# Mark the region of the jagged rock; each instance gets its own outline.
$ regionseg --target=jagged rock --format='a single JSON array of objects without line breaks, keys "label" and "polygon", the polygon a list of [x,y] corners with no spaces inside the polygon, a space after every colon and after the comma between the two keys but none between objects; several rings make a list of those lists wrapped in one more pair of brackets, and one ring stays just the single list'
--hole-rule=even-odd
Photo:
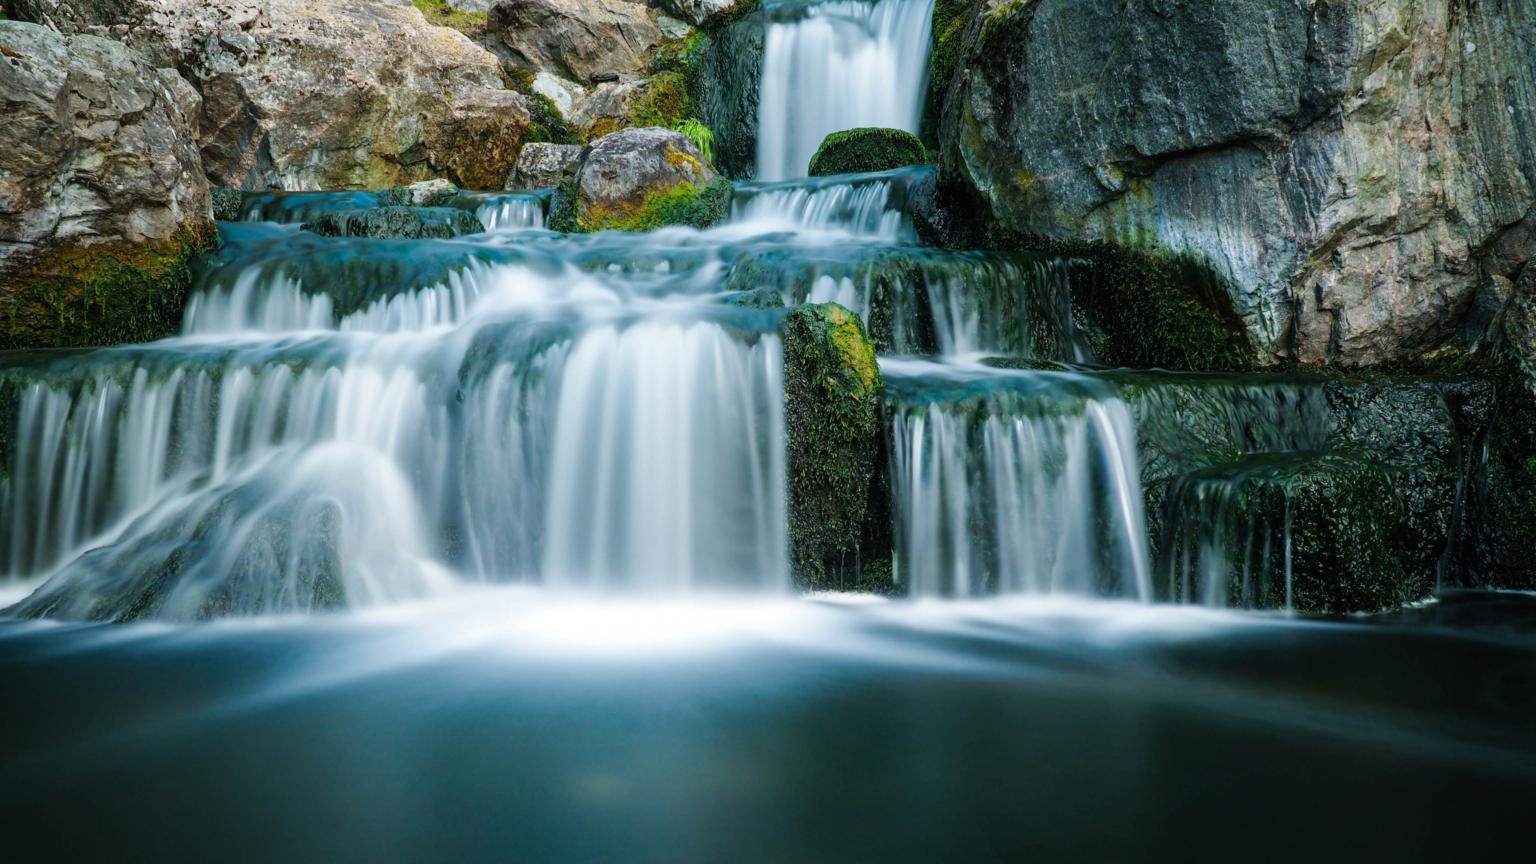
[{"label": "jagged rock", "polygon": [[302,229],[322,236],[403,239],[451,238],[484,231],[482,225],[471,211],[450,207],[429,207],[388,206],[384,207],[328,212],[304,224]]},{"label": "jagged rock", "polygon": [[505,89],[496,58],[453,29],[431,26],[411,4],[378,0],[268,0],[13,0],[19,15],[53,22],[65,31],[113,34],[162,65],[181,70],[204,97],[197,127],[206,174],[218,185],[250,189],[382,188],[443,175],[469,188],[497,188],[509,173],[530,120],[524,97]]},{"label": "jagged rock", "polygon": [[176,324],[188,285],[188,257],[215,237],[208,186],[201,170],[193,127],[200,103],[196,92],[172,70],[158,68],[122,43],[92,36],[63,36],[40,25],[0,20],[0,270],[0,347],[100,344],[156,338]]},{"label": "jagged rock", "polygon": [[580,160],[583,149],[580,145],[566,145],[535,142],[525,144],[507,184],[507,190],[525,190],[554,188],[559,186],[566,176],[574,171]]},{"label": "jagged rock", "polygon": [[590,137],[600,137],[629,125],[629,120],[645,89],[645,82],[641,81],[601,83],[577,105],[568,117],[571,126]]},{"label": "jagged rock", "polygon": [[661,204],[699,194],[700,189],[716,182],[716,174],[692,142],[677,131],[656,127],[641,127],[621,130],[598,139],[587,148],[574,178],[577,201],[576,220],[583,229],[651,227],[648,216]]},{"label": "jagged rock", "polygon": [[653,11],[645,3],[626,0],[511,0],[496,3],[490,10],[487,27],[489,45],[508,67],[531,73],[552,72],[582,84],[594,83],[595,76],[645,72],[649,53],[662,39]]},{"label": "jagged rock", "polygon": [[936,60],[957,57],[954,75],[934,83],[945,91],[940,134],[945,170],[974,186],[1007,228],[1059,238],[1099,238],[1193,254],[1220,275],[1264,358],[1358,365],[1426,354],[1452,341],[1483,277],[1482,250],[1536,207],[1536,7],[1528,3],[1465,3],[1454,0],[1242,0],[1214,5],[1153,0],[1033,0],[1017,3],[947,4],[967,9],[964,22],[941,22]]},{"label": "jagged rock", "polygon": [[531,87],[533,91],[549,100],[566,120],[570,120],[578,106],[586,101],[588,97],[587,89],[579,84],[572,82],[546,71],[542,71],[535,75]]},{"label": "jagged rock", "polygon": [[662,0],[661,6],[670,11],[678,18],[696,25],[702,25],[718,14],[729,11],[747,0]]},{"label": "jagged rock", "polygon": [[797,582],[809,590],[891,590],[890,538],[877,490],[880,423],[879,396],[882,384],[875,348],[857,314],[835,303],[798,306],[787,315],[783,324],[785,393],[789,483],[788,501],[791,556]]}]

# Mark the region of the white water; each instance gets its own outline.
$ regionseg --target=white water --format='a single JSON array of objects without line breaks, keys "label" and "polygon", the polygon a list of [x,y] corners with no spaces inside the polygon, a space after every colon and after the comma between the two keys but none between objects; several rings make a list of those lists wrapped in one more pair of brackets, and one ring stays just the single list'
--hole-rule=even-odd
[{"label": "white water", "polygon": [[811,158],[826,134],[851,128],[870,127],[896,128],[916,133],[921,120],[933,0],[878,0],[872,3],[850,1],[808,5],[796,20],[774,21],[767,26],[759,104],[757,178],[772,181],[805,176]]},{"label": "white water", "polygon": [[793,181],[738,187],[733,198],[733,221],[768,230],[791,230],[807,229],[843,231],[864,238],[886,242],[913,242],[916,237],[911,221],[896,201],[902,179],[887,173],[819,180]]},{"label": "white water", "polygon": [[[891,405],[891,486],[897,518],[897,577],[917,596],[972,596],[991,593],[1108,595],[1151,600],[1151,573],[1136,449],[1135,423],[1126,404],[1110,392],[1086,392],[1073,380],[1056,390],[1057,373],[1013,373],[972,367],[964,375],[1045,389],[1017,399],[1007,391],[960,400]],[[956,373],[934,363],[885,360],[881,368],[888,376],[945,379]]]},{"label": "white water", "polygon": [[521,228],[543,228],[545,224],[545,201],[542,196],[529,194],[508,194],[489,197],[476,211],[476,216],[488,231]]}]

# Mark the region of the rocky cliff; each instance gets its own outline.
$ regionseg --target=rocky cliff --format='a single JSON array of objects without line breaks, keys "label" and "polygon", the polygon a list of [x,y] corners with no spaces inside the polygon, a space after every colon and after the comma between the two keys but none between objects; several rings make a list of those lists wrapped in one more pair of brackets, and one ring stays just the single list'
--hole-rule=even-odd
[{"label": "rocky cliff", "polygon": [[1005,228],[1053,238],[1100,239],[1187,255],[1208,266],[1221,281],[1258,348],[1260,361],[1362,365],[1429,356],[1466,338],[1468,315],[1496,315],[1508,303],[1533,251],[1536,194],[1536,4],[1502,0],[947,0],[935,11],[934,104],[944,177],[973,187]]}]

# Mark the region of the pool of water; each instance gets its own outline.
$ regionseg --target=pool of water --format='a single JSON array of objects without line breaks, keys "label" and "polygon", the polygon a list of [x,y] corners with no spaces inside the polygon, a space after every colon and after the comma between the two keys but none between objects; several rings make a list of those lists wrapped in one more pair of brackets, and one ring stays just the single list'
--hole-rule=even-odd
[{"label": "pool of water", "polygon": [[1536,596],[1464,593],[1387,617],[1324,620],[1111,602],[1005,599],[965,602],[895,602],[833,596],[782,600],[607,601],[496,587],[431,602],[339,615],[228,621],[203,625],[0,622],[0,692],[6,697],[0,748],[0,812],[11,836],[46,842],[50,859],[569,861],[872,861],[1318,859],[1470,860],[1524,831],[1536,793]]}]

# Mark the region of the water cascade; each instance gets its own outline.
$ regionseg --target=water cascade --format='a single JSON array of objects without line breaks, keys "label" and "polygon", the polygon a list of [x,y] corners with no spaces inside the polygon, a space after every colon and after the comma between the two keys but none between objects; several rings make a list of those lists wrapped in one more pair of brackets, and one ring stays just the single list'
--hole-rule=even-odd
[{"label": "water cascade", "polygon": [[769,5],[760,91],[756,177],[769,182],[804,176],[811,158],[827,134],[856,127],[884,127],[916,132],[921,119],[933,0],[841,0],[830,3]]}]

